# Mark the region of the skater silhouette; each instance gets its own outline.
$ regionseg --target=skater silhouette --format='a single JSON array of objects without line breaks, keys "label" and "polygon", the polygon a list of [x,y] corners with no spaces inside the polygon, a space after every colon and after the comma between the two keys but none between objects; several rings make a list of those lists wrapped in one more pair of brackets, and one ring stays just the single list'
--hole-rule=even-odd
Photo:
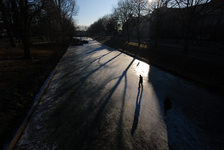
[{"label": "skater silhouette", "polygon": [[139,81],[139,87],[137,88],[140,88],[140,83],[143,89],[143,78],[140,74]]},{"label": "skater silhouette", "polygon": [[167,111],[168,110],[172,108],[172,103],[168,97],[167,95],[164,101],[164,115],[166,115]]}]

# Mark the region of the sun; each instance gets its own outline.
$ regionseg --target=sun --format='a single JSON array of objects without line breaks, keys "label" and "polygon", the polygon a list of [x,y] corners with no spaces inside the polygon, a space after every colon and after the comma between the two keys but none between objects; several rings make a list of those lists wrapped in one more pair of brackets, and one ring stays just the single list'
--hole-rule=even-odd
[{"label": "sun", "polygon": [[148,4],[151,4],[153,1],[154,0],[148,0]]},{"label": "sun", "polygon": [[[158,2],[160,0],[148,0],[149,5],[151,3]],[[165,1],[166,0],[164,0],[164,1]]]}]

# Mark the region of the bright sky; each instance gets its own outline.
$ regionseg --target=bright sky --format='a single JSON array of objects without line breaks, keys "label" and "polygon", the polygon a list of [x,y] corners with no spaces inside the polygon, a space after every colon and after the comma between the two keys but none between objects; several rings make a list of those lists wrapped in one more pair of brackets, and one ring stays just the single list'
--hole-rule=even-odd
[{"label": "bright sky", "polygon": [[79,5],[79,10],[78,14],[75,18],[77,25],[81,25],[88,26],[95,22],[96,21],[101,17],[102,17],[107,14],[111,14],[112,12],[112,8],[117,5],[118,0],[76,0],[78,7]]}]

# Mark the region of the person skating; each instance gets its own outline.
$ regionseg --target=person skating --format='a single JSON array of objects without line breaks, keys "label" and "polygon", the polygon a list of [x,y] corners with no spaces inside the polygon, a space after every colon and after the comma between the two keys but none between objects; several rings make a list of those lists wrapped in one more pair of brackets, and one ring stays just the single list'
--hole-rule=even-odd
[{"label": "person skating", "polygon": [[140,74],[139,81],[139,87],[137,88],[140,88],[140,84],[141,85],[143,89],[143,78]]},{"label": "person skating", "polygon": [[168,97],[167,95],[164,101],[164,115],[166,115],[167,111],[172,108],[172,103]]}]

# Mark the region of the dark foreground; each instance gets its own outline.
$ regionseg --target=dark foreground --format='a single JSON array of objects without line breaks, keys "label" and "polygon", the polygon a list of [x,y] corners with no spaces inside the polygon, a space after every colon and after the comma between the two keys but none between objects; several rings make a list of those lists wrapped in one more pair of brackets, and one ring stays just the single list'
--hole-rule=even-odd
[{"label": "dark foreground", "polygon": [[0,41],[0,98],[0,149],[9,142],[13,137],[16,132],[23,121],[28,112],[32,105],[36,95],[39,91],[41,87],[51,72],[55,67],[65,52],[67,48],[70,43],[68,42],[64,45],[60,43],[41,43],[43,42],[34,43],[31,47],[31,54],[34,60],[26,60],[23,58],[24,54],[22,45],[19,43],[17,43],[17,47],[14,48],[7,45],[9,43],[5,43],[2,41]]}]

